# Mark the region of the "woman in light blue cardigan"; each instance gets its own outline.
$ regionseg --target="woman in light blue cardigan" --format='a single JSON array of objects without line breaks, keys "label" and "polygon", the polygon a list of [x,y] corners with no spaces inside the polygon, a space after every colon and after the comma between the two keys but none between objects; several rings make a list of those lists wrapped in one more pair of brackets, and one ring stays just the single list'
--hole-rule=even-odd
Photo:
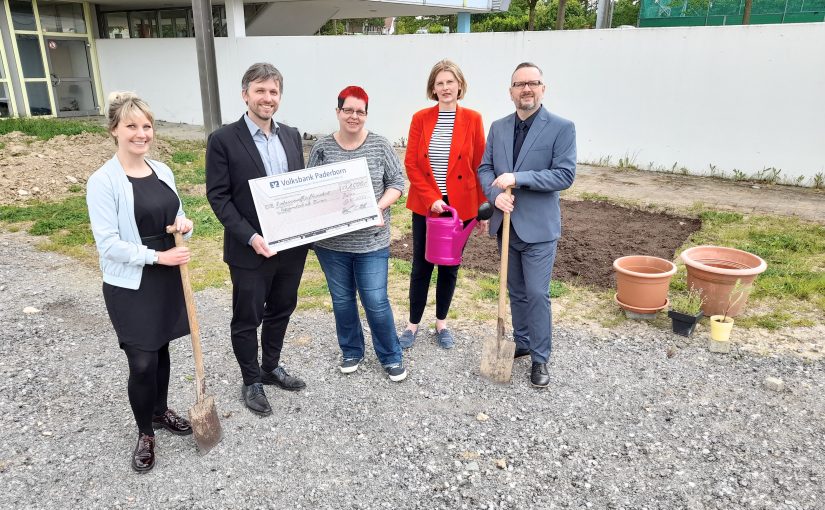
[{"label": "woman in light blue cardigan", "polygon": [[103,293],[108,313],[129,365],[128,395],[138,428],[138,441],[132,456],[132,468],[139,472],[147,472],[155,466],[154,428],[163,428],[177,435],[192,434],[191,424],[168,407],[167,398],[170,373],[169,341],[190,334],[178,266],[190,260],[189,248],[175,246],[173,237],[166,233],[166,226],[173,225],[189,238],[193,227],[192,221],[185,217],[171,170],[164,164],[146,157],[153,138],[153,116],[147,104],[132,93],[117,92],[110,95],[108,113],[109,131],[117,143],[117,153],[90,177],[87,186],[87,202],[91,225],[103,274]]}]

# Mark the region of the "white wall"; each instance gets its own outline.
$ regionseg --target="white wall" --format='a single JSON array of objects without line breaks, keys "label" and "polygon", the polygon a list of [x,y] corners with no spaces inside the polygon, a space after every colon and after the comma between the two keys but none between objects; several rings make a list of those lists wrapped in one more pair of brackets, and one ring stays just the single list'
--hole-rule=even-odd
[{"label": "white wall", "polygon": [[[356,37],[259,37],[216,40],[223,122],[235,121],[245,110],[240,97],[240,79],[247,66],[256,61],[272,61],[285,76],[284,95],[277,119],[311,133],[331,133],[337,126],[333,109],[338,91],[350,83],[363,86],[371,96],[368,127],[394,141],[406,136],[411,113],[434,103],[425,99],[426,78],[434,61],[449,57],[461,66],[470,85],[463,105],[481,111],[486,124],[513,111],[507,88],[512,69],[519,61],[532,60],[543,68],[548,88],[544,106],[577,123],[579,161],[595,161],[610,156],[613,162],[628,156],[638,167],[685,167],[696,173],[707,172],[710,164],[727,173],[735,168],[750,174],[768,167],[778,168],[787,180],[802,175],[806,180],[825,170],[825,68],[822,61],[825,33],[822,24],[803,24],[609,30]],[[202,124],[194,40],[182,39],[128,40],[97,40],[104,93],[117,89],[135,90],[148,100],[161,120]]]}]

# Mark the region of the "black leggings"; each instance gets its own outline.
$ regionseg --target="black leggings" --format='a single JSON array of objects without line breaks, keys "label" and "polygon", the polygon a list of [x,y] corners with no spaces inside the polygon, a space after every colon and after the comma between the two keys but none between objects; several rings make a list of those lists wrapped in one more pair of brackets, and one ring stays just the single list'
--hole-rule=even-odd
[{"label": "black leggings", "polygon": [[[428,292],[434,265],[425,259],[426,234],[426,217],[413,212],[412,217],[412,229],[413,247],[412,268],[410,280],[409,299],[410,305],[409,322],[413,324],[420,324],[427,301]],[[441,320],[446,319],[456,287],[459,266],[450,266],[438,265],[436,289],[436,319]],[[465,225],[470,222],[464,222]]]},{"label": "black leggings", "polygon": [[124,349],[129,363],[128,395],[139,432],[149,435],[154,435],[152,424],[152,417],[163,414],[168,408],[167,399],[170,376],[170,358],[167,344],[157,351],[143,351],[136,348],[127,346]]}]

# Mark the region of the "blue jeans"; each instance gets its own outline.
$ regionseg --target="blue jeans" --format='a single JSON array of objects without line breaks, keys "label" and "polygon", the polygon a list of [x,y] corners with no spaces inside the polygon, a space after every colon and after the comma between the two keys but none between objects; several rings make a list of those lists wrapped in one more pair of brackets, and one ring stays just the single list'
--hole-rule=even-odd
[{"label": "blue jeans", "polygon": [[332,298],[338,341],[344,358],[364,358],[365,342],[356,299],[356,290],[360,297],[372,335],[373,346],[379,362],[385,366],[401,362],[402,354],[387,291],[389,248],[366,253],[353,253],[330,250],[316,246],[314,250],[326,277],[328,287]]}]

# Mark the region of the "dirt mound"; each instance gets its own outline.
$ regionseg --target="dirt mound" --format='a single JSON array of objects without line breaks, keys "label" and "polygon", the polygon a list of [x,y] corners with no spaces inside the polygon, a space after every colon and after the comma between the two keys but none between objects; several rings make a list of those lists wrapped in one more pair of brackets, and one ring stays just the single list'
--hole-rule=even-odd
[{"label": "dirt mound", "polygon": [[[0,137],[0,204],[8,204],[36,199],[47,201],[55,200],[84,191],[84,185],[89,176],[106,161],[112,157],[115,151],[114,142],[104,134],[86,133],[71,136],[59,135],[46,141],[18,132],[12,132]],[[172,152],[171,146],[165,141],[155,139],[150,157],[162,160],[166,159]]]},{"label": "dirt mound", "polygon": [[[690,235],[701,227],[700,220],[631,209],[600,202],[561,200],[563,233],[559,243],[553,278],[605,288],[614,286],[612,263],[618,257],[634,254],[652,255],[669,260],[673,259],[675,251]],[[463,267],[495,274],[499,273],[499,256],[495,239],[473,235],[466,246],[463,258]],[[406,236],[393,242],[391,247],[392,257],[411,261],[412,253],[412,237]]]}]

